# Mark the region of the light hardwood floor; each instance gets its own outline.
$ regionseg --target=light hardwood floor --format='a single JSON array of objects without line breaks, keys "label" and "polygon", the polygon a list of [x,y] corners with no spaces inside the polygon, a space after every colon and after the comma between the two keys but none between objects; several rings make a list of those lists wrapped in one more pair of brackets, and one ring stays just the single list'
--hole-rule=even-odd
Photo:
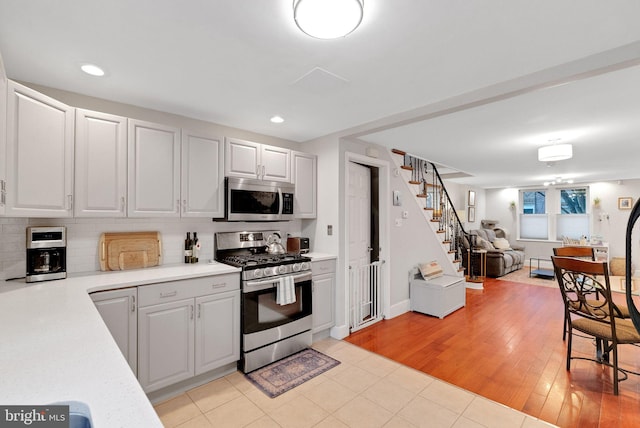
[{"label": "light hardwood floor", "polygon": [[[349,336],[346,341],[465,389],[545,421],[565,427],[640,427],[640,378],[632,375],[620,385],[620,396],[613,395],[611,369],[587,361],[573,360],[570,373],[565,370],[566,343],[562,341],[563,306],[558,289],[491,279],[487,279],[484,290],[467,290],[466,307],[442,319],[411,312],[392,319],[383,321]],[[620,347],[620,364],[640,372],[640,348],[626,345]],[[594,346],[591,340],[575,338],[574,351],[591,357],[594,352]],[[616,301],[624,302],[624,294],[616,294]]]}]

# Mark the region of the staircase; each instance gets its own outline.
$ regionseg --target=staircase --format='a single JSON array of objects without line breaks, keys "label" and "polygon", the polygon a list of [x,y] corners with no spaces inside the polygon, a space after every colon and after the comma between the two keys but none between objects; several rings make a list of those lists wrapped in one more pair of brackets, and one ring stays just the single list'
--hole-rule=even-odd
[{"label": "staircase", "polygon": [[[435,165],[432,162],[393,148],[392,153],[398,156],[393,157],[400,170],[401,176],[405,179],[410,190],[414,195],[417,202],[424,209],[425,217],[442,248],[446,252],[454,270],[461,276],[466,274],[463,262],[466,252],[464,245],[464,238],[471,242],[470,234],[466,232],[449,196]],[[476,268],[472,264],[470,272],[477,272]]]}]

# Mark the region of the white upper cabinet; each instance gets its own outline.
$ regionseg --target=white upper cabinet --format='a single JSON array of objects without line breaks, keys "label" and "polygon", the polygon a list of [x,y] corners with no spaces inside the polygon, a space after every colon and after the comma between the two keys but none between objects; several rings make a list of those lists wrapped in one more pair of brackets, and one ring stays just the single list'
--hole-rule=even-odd
[{"label": "white upper cabinet", "polygon": [[291,154],[290,150],[278,147],[263,145],[261,147],[261,154],[262,180],[268,180],[286,182],[291,182],[290,158]]},{"label": "white upper cabinet", "polygon": [[292,161],[291,166],[293,181],[295,185],[294,200],[294,214],[296,218],[316,218],[317,214],[317,158],[315,155],[293,151],[291,154]]},{"label": "white upper cabinet", "polygon": [[8,82],[1,55],[0,58],[0,154],[2,154],[2,158],[0,158],[0,215],[5,214],[6,198],[6,124],[7,114],[6,110],[7,104],[7,88]]},{"label": "white upper cabinet", "polygon": [[291,182],[290,151],[289,149],[265,145],[248,141],[231,138],[227,138],[226,143],[225,174],[229,176],[287,182]]},{"label": "white upper cabinet", "polygon": [[74,109],[60,102],[22,85],[9,80],[8,89],[7,122],[7,149],[6,166],[7,170],[6,201],[6,215],[17,217],[68,217],[72,216],[73,194],[74,122]]},{"label": "white upper cabinet", "polygon": [[182,207],[182,217],[224,217],[224,147],[222,138],[199,135],[183,129],[182,134],[182,172],[181,185]]},{"label": "white upper cabinet", "polygon": [[76,114],[75,173],[75,202],[74,212],[76,217],[123,217],[127,214],[125,209],[127,186],[127,119],[123,117],[92,111],[77,109]]},{"label": "white upper cabinet", "polygon": [[180,129],[159,124],[129,119],[128,134],[128,213],[129,217],[154,217],[165,216],[176,217],[180,215]]}]

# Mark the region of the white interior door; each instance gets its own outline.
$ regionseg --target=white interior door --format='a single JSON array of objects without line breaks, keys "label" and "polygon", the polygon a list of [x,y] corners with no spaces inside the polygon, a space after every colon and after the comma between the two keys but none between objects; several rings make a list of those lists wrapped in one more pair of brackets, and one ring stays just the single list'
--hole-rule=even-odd
[{"label": "white interior door", "polygon": [[[348,201],[349,205],[349,265],[353,273],[370,263],[371,243],[371,172],[369,168],[350,161],[349,166]],[[357,287],[357,291],[351,295],[353,301],[349,303],[352,310],[356,305],[360,305],[357,311],[358,323],[371,315],[371,292],[369,284],[364,277],[358,276],[357,284],[350,285]]]}]

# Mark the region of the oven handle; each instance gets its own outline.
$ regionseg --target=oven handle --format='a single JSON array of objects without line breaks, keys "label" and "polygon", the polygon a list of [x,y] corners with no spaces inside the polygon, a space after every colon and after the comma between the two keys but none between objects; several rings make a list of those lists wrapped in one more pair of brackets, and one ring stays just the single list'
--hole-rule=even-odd
[{"label": "oven handle", "polygon": [[[279,280],[279,277],[275,278],[268,278],[261,280],[252,281],[248,281],[244,282],[243,287],[243,292],[251,292],[258,291],[271,288],[275,288]],[[311,280],[312,276],[311,272],[307,272],[299,275],[293,276],[294,283],[303,282],[309,280]]]}]

